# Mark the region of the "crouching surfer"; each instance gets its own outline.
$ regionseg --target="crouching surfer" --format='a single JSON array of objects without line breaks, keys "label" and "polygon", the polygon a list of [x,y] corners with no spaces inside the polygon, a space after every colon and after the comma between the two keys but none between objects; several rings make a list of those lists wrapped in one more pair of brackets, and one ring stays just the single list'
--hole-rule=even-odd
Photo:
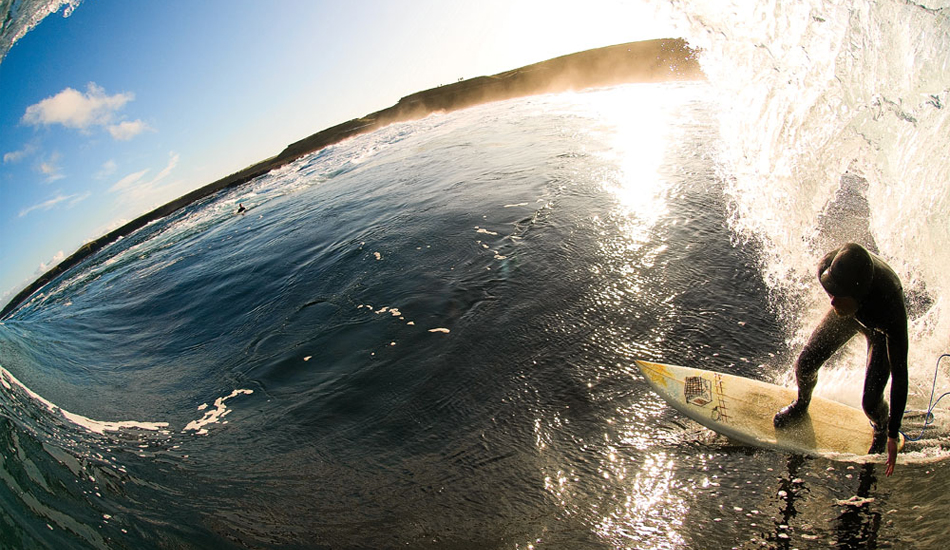
[{"label": "crouching surfer", "polygon": [[[804,417],[807,411],[820,367],[837,350],[859,332],[866,337],[868,348],[862,407],[874,427],[874,438],[869,453],[887,452],[885,475],[890,476],[894,470],[899,443],[899,432],[907,397],[908,383],[907,357],[908,353],[907,318],[902,287],[898,276],[883,260],[857,244],[849,243],[825,255],[818,265],[819,281],[831,299],[831,307],[808,340],[795,363],[795,371],[798,388],[798,398],[774,416],[774,425],[779,429],[791,426]],[[884,388],[891,378],[890,409],[883,398]]]}]

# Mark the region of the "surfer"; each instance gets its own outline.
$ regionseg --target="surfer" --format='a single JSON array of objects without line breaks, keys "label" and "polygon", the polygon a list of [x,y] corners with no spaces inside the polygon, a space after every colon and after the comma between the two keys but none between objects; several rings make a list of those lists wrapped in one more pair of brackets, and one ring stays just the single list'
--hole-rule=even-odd
[{"label": "surfer", "polygon": [[237,213],[240,214],[245,212],[246,210],[242,203],[239,203],[239,208],[237,209]]},{"label": "surfer", "polygon": [[[890,477],[895,465],[899,442],[899,433],[908,390],[907,355],[908,351],[907,318],[902,287],[897,274],[882,259],[855,243],[849,243],[825,255],[818,267],[819,281],[831,299],[831,308],[813,332],[797,359],[795,369],[798,391],[797,399],[777,413],[774,418],[776,429],[791,426],[804,417],[807,411],[820,367],[837,350],[859,332],[867,338],[868,348],[862,407],[874,427],[874,437],[869,453],[887,452],[885,475]],[[883,398],[884,388],[891,378],[890,409]]]}]

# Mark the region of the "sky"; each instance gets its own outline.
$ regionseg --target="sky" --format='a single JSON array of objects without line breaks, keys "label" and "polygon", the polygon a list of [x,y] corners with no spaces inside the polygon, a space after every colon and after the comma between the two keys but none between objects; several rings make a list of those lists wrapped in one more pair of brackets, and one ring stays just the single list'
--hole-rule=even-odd
[{"label": "sky", "polygon": [[280,152],[287,145],[323,129],[395,104],[402,96],[465,78],[493,74],[569,53],[631,41],[676,36],[664,2],[640,0],[463,0],[356,0],[192,1],[130,2],[123,0],[84,0],[66,18],[60,9],[12,45],[0,68],[0,305],[80,246],[181,195]]}]

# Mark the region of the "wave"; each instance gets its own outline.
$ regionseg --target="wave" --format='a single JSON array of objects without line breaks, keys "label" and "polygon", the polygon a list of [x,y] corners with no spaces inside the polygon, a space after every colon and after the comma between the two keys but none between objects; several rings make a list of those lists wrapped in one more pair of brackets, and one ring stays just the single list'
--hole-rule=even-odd
[{"label": "wave", "polygon": [[69,17],[82,0],[0,0],[0,16],[3,22],[0,28],[0,63],[15,43],[33,29],[46,17],[55,13],[65,6],[62,17]]},{"label": "wave", "polygon": [[116,421],[104,421],[96,420],[63,409],[31,390],[0,365],[0,385],[12,395],[17,392],[27,396],[35,403],[44,407],[53,415],[58,415],[68,421],[93,433],[102,434],[106,432],[115,432],[128,429],[135,429],[164,432],[168,426],[168,422]]},{"label": "wave", "polygon": [[874,2],[828,1],[762,2],[757,0],[707,1],[676,1],[678,23],[691,44],[703,50],[700,62],[719,98],[719,124],[724,148],[720,160],[732,206],[732,223],[739,238],[763,243],[762,269],[779,305],[798,329],[790,338],[800,345],[827,304],[813,274],[816,259],[838,242],[851,239],[874,247],[901,275],[909,301],[912,378],[931,379],[933,359],[950,347],[950,271],[950,253],[945,244],[950,241],[950,158],[945,154],[950,145],[950,68],[945,59],[950,47],[950,9],[946,2]]}]

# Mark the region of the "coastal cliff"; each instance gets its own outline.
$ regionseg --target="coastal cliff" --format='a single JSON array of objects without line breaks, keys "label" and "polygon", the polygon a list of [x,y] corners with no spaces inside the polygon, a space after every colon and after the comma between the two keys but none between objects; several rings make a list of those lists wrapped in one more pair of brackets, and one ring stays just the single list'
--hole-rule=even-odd
[{"label": "coastal cliff", "polygon": [[326,129],[289,145],[277,155],[206,185],[139,217],[101,237],[87,243],[14,296],[0,313],[2,319],[56,277],[119,238],[129,234],[198,200],[225,189],[241,185],[299,158],[351,137],[378,129],[394,123],[418,119],[436,112],[448,112],[488,102],[540,94],[562,92],[630,83],[693,80],[705,78],[698,64],[698,52],[679,39],[658,39],[611,46],[563,56],[494,75],[473,78],[419,92],[402,98],[393,106]]}]

